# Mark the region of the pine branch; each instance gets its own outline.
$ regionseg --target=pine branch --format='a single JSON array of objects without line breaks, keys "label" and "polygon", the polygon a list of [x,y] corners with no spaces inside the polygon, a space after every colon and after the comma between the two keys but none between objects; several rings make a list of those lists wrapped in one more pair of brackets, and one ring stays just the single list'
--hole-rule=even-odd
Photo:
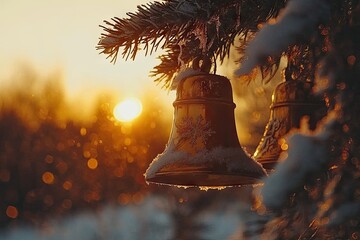
[{"label": "pine branch", "polygon": [[145,50],[145,55],[150,54],[159,49],[166,49],[166,54],[160,57],[162,63],[154,69],[153,74],[159,76],[157,81],[165,81],[164,86],[168,86],[173,76],[180,68],[182,64],[187,64],[194,58],[202,54],[215,57],[222,61],[230,55],[230,48],[234,43],[239,35],[257,31],[257,23],[264,22],[271,17],[278,14],[279,9],[283,7],[285,0],[252,1],[238,0],[225,0],[221,1],[213,0],[170,0],[163,2],[155,2],[139,6],[136,13],[128,13],[128,18],[121,19],[116,17],[109,21],[105,21],[105,26],[101,26],[105,32],[101,36],[97,49],[108,56],[112,63],[116,61],[120,49],[122,49],[122,59],[135,59],[139,49]]},{"label": "pine branch", "polygon": [[107,54],[115,61],[120,47],[124,47],[122,57],[126,59],[130,57],[134,59],[137,53],[138,46],[143,44],[146,54],[151,53],[159,47],[164,47],[175,38],[179,41],[186,38],[195,28],[195,21],[206,21],[209,15],[205,9],[210,7],[188,1],[168,1],[166,2],[156,2],[138,6],[138,11],[135,13],[128,13],[129,18],[121,19],[116,17],[112,18],[112,22],[105,21],[106,26],[101,26],[106,33],[102,34],[98,45],[98,49]]}]

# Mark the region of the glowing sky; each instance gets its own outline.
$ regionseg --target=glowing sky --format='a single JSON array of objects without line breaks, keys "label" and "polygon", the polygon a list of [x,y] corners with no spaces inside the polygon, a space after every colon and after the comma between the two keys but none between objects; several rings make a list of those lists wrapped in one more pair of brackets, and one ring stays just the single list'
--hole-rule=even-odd
[{"label": "glowing sky", "polygon": [[[168,116],[172,116],[172,102],[175,98],[175,90],[169,94],[154,83],[152,79],[148,77],[150,70],[159,63],[155,56],[144,57],[141,51],[135,62],[131,61],[126,62],[120,58],[114,66],[104,55],[99,55],[99,51],[95,49],[102,30],[99,26],[105,20],[109,20],[113,17],[126,17],[126,12],[135,12],[137,5],[147,3],[153,0],[25,0],[0,0],[0,89],[4,83],[11,84],[14,72],[19,71],[23,63],[28,64],[43,76],[51,75],[54,71],[62,74],[67,96],[83,109],[86,104],[90,105],[97,98],[96,94],[105,90],[110,91],[121,101],[129,97],[135,97],[143,100],[142,96],[150,91],[157,96],[158,101],[164,101],[164,106],[168,106]],[[237,115],[246,116],[246,103],[244,99],[235,99]],[[234,68],[231,62],[226,65],[226,75],[231,76]],[[221,76],[221,67],[218,72]],[[245,134],[242,128],[237,127]],[[251,139],[250,133],[247,138]]]},{"label": "glowing sky", "polygon": [[115,65],[111,64],[105,55],[100,55],[95,48],[102,30],[99,26],[103,21],[115,16],[120,17],[126,17],[125,12],[134,12],[138,4],[149,2],[148,0],[103,0],[99,1],[91,0],[35,0],[31,1],[25,0],[16,0],[8,1],[2,0],[0,4],[0,82],[9,81],[11,74],[19,68],[20,63],[28,63],[38,72],[45,74],[58,70],[63,73],[67,93],[70,97],[80,93],[111,89],[127,95],[139,95],[143,92],[151,89],[165,95],[165,91],[156,86],[148,76],[149,72],[158,62],[156,56],[144,57],[141,53],[135,62],[119,59]]}]

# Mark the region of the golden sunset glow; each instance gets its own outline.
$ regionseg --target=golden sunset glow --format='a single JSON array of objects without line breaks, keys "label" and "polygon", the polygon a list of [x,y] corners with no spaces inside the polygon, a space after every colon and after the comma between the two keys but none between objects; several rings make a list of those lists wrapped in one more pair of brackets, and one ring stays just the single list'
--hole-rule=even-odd
[{"label": "golden sunset glow", "polygon": [[142,104],[139,99],[133,98],[129,98],[117,104],[114,108],[113,113],[115,118],[119,121],[123,122],[127,122],[131,121],[136,118],[141,114],[142,110]]}]

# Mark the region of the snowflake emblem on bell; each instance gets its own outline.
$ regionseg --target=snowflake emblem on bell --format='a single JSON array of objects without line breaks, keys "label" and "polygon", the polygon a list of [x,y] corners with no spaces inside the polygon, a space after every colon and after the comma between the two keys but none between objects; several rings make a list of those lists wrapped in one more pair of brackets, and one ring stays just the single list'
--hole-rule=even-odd
[{"label": "snowflake emblem on bell", "polygon": [[179,124],[176,125],[178,137],[178,147],[187,142],[194,146],[200,141],[205,146],[208,139],[211,135],[215,133],[215,131],[211,129],[211,125],[210,122],[206,122],[202,115],[199,115],[195,120],[191,117],[187,116],[182,118]]}]

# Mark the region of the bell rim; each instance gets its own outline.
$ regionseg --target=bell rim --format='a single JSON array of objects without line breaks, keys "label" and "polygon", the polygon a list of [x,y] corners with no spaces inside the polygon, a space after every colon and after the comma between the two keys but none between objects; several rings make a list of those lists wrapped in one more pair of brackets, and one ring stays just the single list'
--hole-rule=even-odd
[{"label": "bell rim", "polygon": [[145,179],[147,183],[152,183],[164,185],[184,187],[228,187],[245,186],[261,184],[261,179],[267,175],[263,175],[253,172],[232,172],[204,170],[194,170],[186,171],[182,170],[180,171],[163,171],[155,173],[154,176]]}]

